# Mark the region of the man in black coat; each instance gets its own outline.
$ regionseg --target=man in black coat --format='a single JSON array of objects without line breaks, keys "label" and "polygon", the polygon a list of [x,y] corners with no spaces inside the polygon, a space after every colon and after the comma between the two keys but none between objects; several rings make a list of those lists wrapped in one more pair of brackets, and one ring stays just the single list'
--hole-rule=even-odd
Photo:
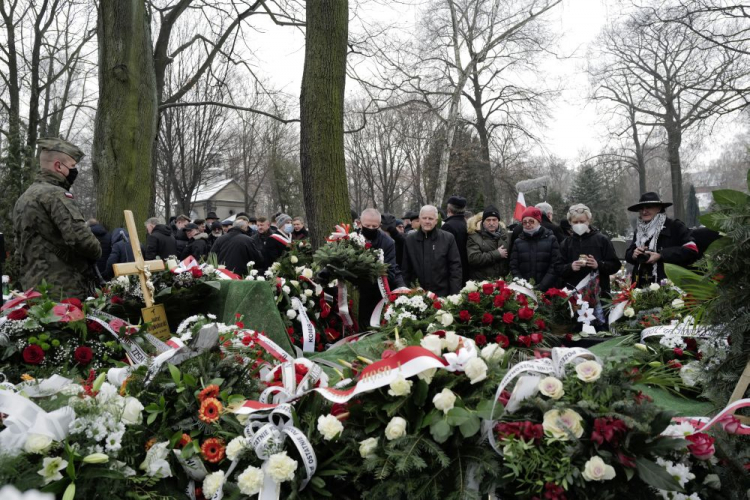
[{"label": "man in black coat", "polygon": [[172,233],[175,240],[178,253],[175,255],[181,255],[188,243],[188,238],[184,230],[185,226],[190,222],[190,218],[185,215],[180,214],[176,217],[173,224]]},{"label": "man in black coat", "polygon": [[441,229],[450,233],[453,235],[457,245],[462,265],[462,287],[468,279],[469,271],[467,248],[468,236],[467,225],[465,216],[466,206],[466,199],[459,196],[452,196],[448,199],[447,208],[447,213],[448,217],[445,220]]},{"label": "man in black coat", "polygon": [[542,212],[542,220],[541,225],[552,232],[557,239],[558,243],[562,243],[566,236],[561,227],[553,222],[554,212],[552,206],[546,202],[541,202],[534,206]]},{"label": "man in black coat", "polygon": [[[363,211],[360,217],[362,227],[360,231],[373,248],[382,250],[385,263],[389,265],[388,272],[388,282],[391,290],[405,286],[396,257],[396,246],[394,241],[380,229],[383,218],[392,225],[393,216],[382,216],[378,210],[369,207]],[[360,328],[364,329],[369,325],[372,314],[379,301],[383,298],[377,283],[359,281],[357,285],[360,293],[358,317]]]},{"label": "man in black coat", "polygon": [[189,223],[184,227],[184,231],[188,238],[188,244],[182,254],[180,259],[184,259],[191,255],[195,260],[199,262],[207,257],[209,253],[211,245],[209,245],[208,236],[205,232],[201,231],[200,226],[194,223]]},{"label": "man in black coat", "polygon": [[240,219],[235,221],[232,228],[224,235],[219,238],[214,244],[210,254],[216,254],[217,262],[221,265],[225,265],[227,269],[236,274],[243,276],[248,275],[248,269],[247,264],[252,261],[256,263],[256,268],[263,263],[263,256],[251,239],[246,233],[248,222],[244,220]]},{"label": "man in black coat", "polygon": [[145,222],[148,234],[146,242],[146,249],[144,257],[147,260],[153,260],[157,258],[166,259],[171,256],[178,256],[179,254],[175,240],[169,227],[166,226],[163,219],[159,217],[152,217]]},{"label": "man in black coat", "polygon": [[436,227],[438,215],[438,209],[431,205],[425,205],[420,211],[420,229],[410,232],[406,237],[404,247],[403,266],[402,273],[407,284],[411,284],[417,281],[422,288],[432,292],[439,296],[445,296],[459,293],[462,287],[462,271],[460,255],[453,235]]},{"label": "man in black coat", "polygon": [[92,218],[87,221],[87,225],[99,242],[102,249],[102,256],[96,261],[96,265],[100,273],[104,273],[106,269],[106,264],[112,248],[111,243],[111,235],[102,224],[100,224],[97,220]]},{"label": "man in black coat", "polygon": [[388,234],[395,244],[396,258],[396,262],[400,268],[402,264],[404,243],[406,235],[398,229],[398,223],[399,219],[395,219],[394,215],[388,214],[382,214],[380,228]]},{"label": "man in black coat", "polygon": [[542,216],[541,211],[534,207],[529,207],[523,212],[522,221],[522,233],[514,243],[510,258],[510,269],[514,278],[522,278],[529,281],[534,280],[535,288],[543,292],[558,285],[559,245],[552,231],[541,226]]},{"label": "man in black coat", "polygon": [[[126,230],[122,228],[116,228],[113,232],[111,242],[112,250],[107,261],[105,270],[102,274],[103,278],[110,281],[114,276],[113,265],[123,263],[134,262],[135,258],[129,236]],[[141,245],[141,252],[145,254],[142,243]]]}]

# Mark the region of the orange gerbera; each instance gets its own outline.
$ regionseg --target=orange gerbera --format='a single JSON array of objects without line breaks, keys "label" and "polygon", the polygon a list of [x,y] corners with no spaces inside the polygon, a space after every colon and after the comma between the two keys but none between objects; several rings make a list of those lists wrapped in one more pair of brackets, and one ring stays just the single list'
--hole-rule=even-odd
[{"label": "orange gerbera", "polygon": [[220,401],[215,398],[206,398],[201,404],[199,412],[199,419],[203,422],[209,424],[216,422],[220,417],[223,410],[223,407]]},{"label": "orange gerbera", "polygon": [[192,438],[187,434],[183,433],[179,442],[177,443],[177,447],[182,448],[191,442],[192,442]]},{"label": "orange gerbera", "polygon": [[209,438],[201,445],[201,452],[204,459],[211,463],[217,463],[225,457],[225,445],[223,440],[219,438]]},{"label": "orange gerbera", "polygon": [[215,398],[219,395],[220,389],[218,385],[212,384],[205,388],[200,392],[198,397],[201,402],[209,398]]}]

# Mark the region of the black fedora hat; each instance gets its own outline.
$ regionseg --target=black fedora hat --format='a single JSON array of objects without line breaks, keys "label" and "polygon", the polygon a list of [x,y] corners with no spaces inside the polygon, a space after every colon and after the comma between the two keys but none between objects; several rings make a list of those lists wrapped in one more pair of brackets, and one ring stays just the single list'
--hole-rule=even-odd
[{"label": "black fedora hat", "polygon": [[639,202],[633,205],[629,206],[627,210],[633,212],[638,212],[642,207],[647,206],[661,206],[663,209],[673,205],[672,203],[668,202],[662,202],[658,194],[654,192],[647,192],[641,195]]}]

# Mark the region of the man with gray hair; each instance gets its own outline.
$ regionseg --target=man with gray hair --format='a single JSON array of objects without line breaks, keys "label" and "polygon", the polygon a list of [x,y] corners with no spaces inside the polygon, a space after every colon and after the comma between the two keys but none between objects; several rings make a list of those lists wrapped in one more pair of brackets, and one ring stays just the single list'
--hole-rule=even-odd
[{"label": "man with gray hair", "polygon": [[542,212],[542,220],[541,225],[546,228],[551,230],[560,244],[566,237],[561,227],[553,222],[552,223],[554,215],[553,208],[548,202],[541,202],[534,206]]},{"label": "man with gray hair", "polygon": [[462,287],[462,269],[460,256],[455,239],[452,234],[437,228],[438,211],[436,207],[431,205],[424,205],[420,211],[419,218],[420,229],[411,232],[406,236],[404,248],[403,265],[403,275],[407,284],[412,284],[416,282],[424,289],[432,292],[441,297],[458,293]]},{"label": "man with gray hair", "polygon": [[151,217],[145,223],[148,234],[146,241],[146,249],[144,257],[147,260],[153,260],[157,258],[165,259],[173,255],[179,256],[176,241],[169,227],[165,225],[163,217]]}]

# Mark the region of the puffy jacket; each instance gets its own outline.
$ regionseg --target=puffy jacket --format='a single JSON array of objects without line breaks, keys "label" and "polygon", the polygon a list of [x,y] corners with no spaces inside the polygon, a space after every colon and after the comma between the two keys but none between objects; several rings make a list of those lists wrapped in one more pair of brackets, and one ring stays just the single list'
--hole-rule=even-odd
[{"label": "puffy jacket", "polygon": [[95,224],[89,227],[99,242],[102,249],[102,256],[96,261],[96,265],[100,273],[104,273],[107,261],[111,251],[111,235],[102,224]]},{"label": "puffy jacket", "polygon": [[173,255],[178,256],[180,255],[178,251],[176,243],[171,231],[166,225],[160,224],[154,227],[150,235],[148,235],[146,242],[146,251],[144,256],[146,260],[153,260],[157,258],[165,259]]},{"label": "puffy jacket", "polygon": [[460,256],[454,237],[448,232],[436,228],[428,234],[421,230],[409,232],[405,239],[402,274],[406,283],[410,284],[418,280],[421,287],[440,296],[445,296],[458,293],[462,287],[462,272]]},{"label": "puffy jacket", "polygon": [[263,262],[263,257],[248,235],[238,228],[233,227],[224,235],[217,240],[211,249],[211,253],[216,255],[218,263],[225,265],[227,269],[235,273],[243,276],[248,274],[248,270],[247,266],[248,262],[253,261],[257,264]]},{"label": "puffy jacket", "polygon": [[195,237],[190,239],[180,258],[184,259],[190,256],[194,257],[196,261],[200,261],[208,256],[210,250],[210,246],[208,240],[208,235],[205,233],[198,233]]},{"label": "puffy jacket", "polygon": [[514,242],[510,257],[510,267],[513,277],[534,281],[538,290],[545,291],[558,285],[557,267],[560,258],[558,242],[552,231],[540,226],[539,230],[532,236],[522,232]]},{"label": "puffy jacket", "polygon": [[453,215],[445,219],[441,229],[450,233],[454,236],[461,260],[462,270],[462,286],[468,280],[469,272],[469,267],[467,251],[468,234],[466,218],[462,213],[461,215]]},{"label": "puffy jacket", "polygon": [[603,294],[608,295],[610,291],[609,276],[617,272],[622,267],[610,240],[595,228],[591,226],[589,231],[580,236],[575,234],[566,238],[560,248],[560,274],[563,279],[564,286],[573,289],[593,270],[589,267],[583,267],[578,271],[573,270],[572,263],[580,258],[581,254],[592,255],[598,264],[600,287]]},{"label": "puffy jacket", "polygon": [[[468,233],[467,253],[470,279],[475,280],[486,280],[503,278],[510,272],[509,259],[501,257],[499,250],[501,245],[508,249],[508,236],[504,228],[500,227],[497,233],[491,233],[482,228],[469,227]],[[478,224],[481,226],[481,219]]]},{"label": "puffy jacket", "polygon": [[[113,265],[123,263],[134,262],[135,259],[127,231],[121,228],[116,228],[112,234],[112,250],[107,261],[105,270],[102,274],[103,278],[109,280],[114,277]],[[143,248],[141,244],[141,250],[143,253]]]},{"label": "puffy jacket", "polygon": [[[667,218],[657,240],[657,251],[662,257],[656,262],[657,268],[657,279],[661,280],[667,278],[664,269],[664,262],[686,267],[695,262],[699,255],[697,247],[686,225],[679,220]],[[633,279],[641,288],[654,282],[653,272],[653,264],[639,263],[633,256],[636,246],[634,234],[633,240],[626,252],[626,261],[634,265],[632,273]]]}]

